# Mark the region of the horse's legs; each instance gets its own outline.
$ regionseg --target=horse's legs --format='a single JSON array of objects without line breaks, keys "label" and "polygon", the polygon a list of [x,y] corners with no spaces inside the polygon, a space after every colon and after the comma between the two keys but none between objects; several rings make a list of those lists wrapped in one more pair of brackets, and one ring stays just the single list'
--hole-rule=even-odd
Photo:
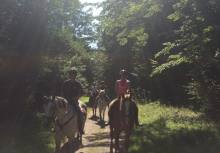
[{"label": "horse's legs", "polygon": [[131,134],[130,130],[128,130],[124,133],[126,134],[125,137],[125,152],[127,153],[128,152],[129,142],[130,134]]},{"label": "horse's legs", "polygon": [[101,122],[102,120],[102,112],[100,107],[99,109],[99,116]]},{"label": "horse's legs", "polygon": [[60,149],[61,142],[61,138],[60,134],[57,134],[56,132],[55,137],[55,145],[56,143],[55,153],[59,153]]},{"label": "horse's legs", "polygon": [[95,116],[95,106],[94,102],[92,108],[93,112],[93,116]]},{"label": "horse's legs", "polygon": [[106,106],[103,111],[103,121],[105,121],[105,116]]},{"label": "horse's legs", "polygon": [[80,134],[79,137],[80,140],[79,141],[80,145],[82,145],[82,134]]},{"label": "horse's legs", "polygon": [[111,126],[110,124],[110,153],[113,153],[113,140],[114,134],[114,130]]},{"label": "horse's legs", "polygon": [[82,143],[82,133],[81,135],[79,131],[77,134],[77,139],[79,142],[81,146]]},{"label": "horse's legs", "polygon": [[119,139],[120,131],[118,130],[116,131],[115,132],[115,152],[118,153],[120,152],[119,147]]},{"label": "horse's legs", "polygon": [[93,113],[93,117],[97,116],[96,115],[96,107],[94,106],[92,107]]}]

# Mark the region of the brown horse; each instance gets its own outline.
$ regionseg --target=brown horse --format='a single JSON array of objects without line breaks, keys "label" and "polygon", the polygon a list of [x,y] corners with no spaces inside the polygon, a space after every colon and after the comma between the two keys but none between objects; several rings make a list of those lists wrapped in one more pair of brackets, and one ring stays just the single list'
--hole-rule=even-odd
[{"label": "brown horse", "polygon": [[[128,148],[129,142],[129,138],[131,133],[133,129],[135,124],[133,112],[133,104],[130,93],[125,95],[115,100],[114,100],[110,103],[108,115],[109,117],[110,135],[111,142],[110,143],[110,152],[113,153],[113,145],[115,149],[115,152],[119,152],[119,137],[121,132],[124,131],[125,133],[125,145],[126,153]],[[115,139],[115,144],[113,144],[113,139]]]}]

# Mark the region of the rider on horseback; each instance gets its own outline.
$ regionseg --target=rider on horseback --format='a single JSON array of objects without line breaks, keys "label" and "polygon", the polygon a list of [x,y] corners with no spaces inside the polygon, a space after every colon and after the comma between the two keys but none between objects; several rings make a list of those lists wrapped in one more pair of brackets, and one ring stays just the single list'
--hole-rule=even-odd
[{"label": "rider on horseback", "polygon": [[[98,87],[98,94],[96,98],[98,97],[100,93],[100,92],[104,90],[106,94],[107,92],[107,88],[105,82],[106,81],[101,81]],[[105,97],[107,101],[110,101],[110,99],[107,95],[107,94],[104,95],[107,97]],[[96,99],[96,100],[97,100],[98,99]]]},{"label": "rider on horseback", "polygon": [[84,134],[83,127],[83,115],[81,109],[80,109],[78,101],[80,97],[81,97],[83,93],[83,89],[82,86],[79,81],[76,80],[77,72],[78,71],[74,68],[71,68],[68,72],[68,77],[70,78],[63,82],[63,87],[62,89],[64,98],[68,99],[67,100],[73,107],[77,112],[78,116],[79,132],[82,134]]},{"label": "rider on horseback", "polygon": [[[127,78],[128,73],[127,72],[126,70],[122,69],[120,72],[120,80],[117,80],[115,85],[115,89],[118,99],[118,100],[126,94],[130,92],[130,82]],[[132,100],[131,103],[133,107],[132,106],[133,110],[132,111],[134,116],[135,124],[138,126],[140,126],[138,118],[138,108],[136,103]]]}]

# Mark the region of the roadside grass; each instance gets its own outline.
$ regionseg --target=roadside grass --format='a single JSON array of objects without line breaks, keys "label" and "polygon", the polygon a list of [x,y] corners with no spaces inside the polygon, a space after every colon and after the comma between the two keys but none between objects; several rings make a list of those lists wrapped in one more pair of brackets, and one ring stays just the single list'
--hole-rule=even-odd
[{"label": "roadside grass", "polygon": [[143,123],[143,127],[136,129],[131,138],[131,144],[129,148],[129,153],[220,153],[220,131],[215,124],[211,121],[205,118],[202,113],[192,111],[188,109],[184,108],[176,108],[169,106],[161,105],[158,101],[157,102],[139,105],[140,117],[141,122]]},{"label": "roadside grass", "polygon": [[[13,121],[8,121],[0,124],[0,136],[1,134],[0,143],[0,153],[49,153],[54,152],[55,144],[54,137],[54,133],[52,132],[51,131],[49,127],[45,128],[44,126],[43,128],[43,120],[44,120],[43,116],[39,115],[29,115],[29,113],[27,113],[26,117],[21,119],[17,122]],[[85,104],[88,102],[89,98],[90,97],[84,96],[79,99]]]},{"label": "roadside grass", "polygon": [[80,99],[83,104],[87,104],[89,101],[89,97],[87,96],[82,96]]},{"label": "roadside grass", "polygon": [[14,123],[8,122],[0,125],[0,133],[1,137],[0,140],[0,153],[49,153],[54,151],[55,144],[54,141],[54,134],[50,132],[49,128],[46,128],[48,129],[42,127],[42,118],[40,117],[31,117],[28,119],[24,119],[24,121],[18,123]]},{"label": "roadside grass", "polygon": [[[184,108],[177,108],[160,104],[159,102],[154,102],[145,104],[139,105],[140,117],[141,123],[143,123],[142,127],[135,130],[131,138],[131,144],[129,148],[129,153],[220,153],[220,131],[215,123],[209,120],[201,113],[192,111],[192,110]],[[0,124],[0,153],[48,153],[53,152],[55,147],[54,138],[54,133],[50,132],[50,128],[45,128],[42,126],[43,118],[39,114],[38,116],[27,116],[27,118],[23,118],[19,124],[9,122]],[[82,97],[81,99],[84,103],[88,102],[88,97]]]}]

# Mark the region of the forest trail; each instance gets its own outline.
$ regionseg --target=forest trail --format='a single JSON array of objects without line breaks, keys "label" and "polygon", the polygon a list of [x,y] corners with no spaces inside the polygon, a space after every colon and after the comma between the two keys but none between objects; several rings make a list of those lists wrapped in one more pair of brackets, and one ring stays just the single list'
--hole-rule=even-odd
[{"label": "forest trail", "polygon": [[[91,118],[92,116],[92,110],[90,109],[88,109],[88,113],[86,122],[85,127],[85,135],[84,133],[82,142],[83,144],[80,148],[78,144],[72,145],[68,145],[68,143],[65,143],[62,148],[61,151],[61,153],[109,153],[110,149],[109,148],[110,144],[109,133],[109,126],[101,126],[105,124],[100,124],[99,119],[100,118],[96,117]],[[105,117],[105,121],[108,121],[107,112],[106,110]],[[99,113],[97,109],[97,114]]]},{"label": "forest trail", "polygon": [[[83,147],[76,151],[76,153],[108,153],[109,151],[109,142],[110,144],[109,135],[109,128],[108,126],[104,127],[100,125],[103,125],[99,123],[99,119],[97,118],[92,118],[91,120],[92,112],[93,111],[89,111],[85,127],[85,134],[83,137]],[[107,112],[106,110],[105,119],[107,122]]]}]

